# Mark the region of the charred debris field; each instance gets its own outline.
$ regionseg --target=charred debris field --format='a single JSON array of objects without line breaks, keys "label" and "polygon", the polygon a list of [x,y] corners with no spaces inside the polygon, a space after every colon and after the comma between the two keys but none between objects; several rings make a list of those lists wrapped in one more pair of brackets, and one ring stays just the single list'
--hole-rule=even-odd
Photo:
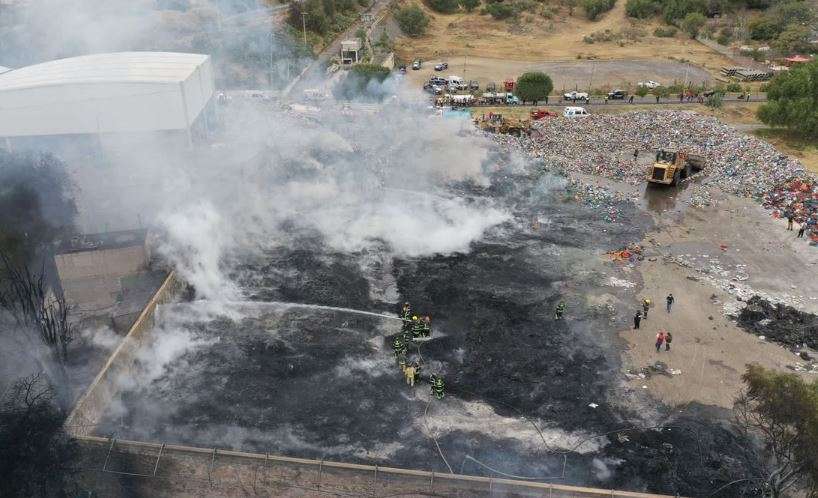
[{"label": "charred debris field", "polygon": [[[626,326],[634,290],[605,284],[620,271],[602,258],[602,253],[638,240],[651,225],[649,216],[630,204],[618,205],[618,220],[608,223],[596,208],[579,204],[566,195],[564,179],[543,173],[515,174],[502,170],[492,175],[490,185],[454,184],[439,195],[488,199],[511,214],[509,220],[489,230],[464,253],[415,257],[395,256],[385,244],[374,241],[364,251],[340,252],[330,249],[318,234],[293,230],[289,243],[243,259],[231,270],[244,295],[242,300],[218,305],[200,300],[165,306],[159,311],[155,351],[144,354],[144,374],[124,388],[96,433],[120,438],[238,449],[313,458],[502,477],[512,477],[700,496],[747,475],[754,466],[735,437],[702,407],[694,406],[673,415],[640,394],[624,392],[616,331]],[[432,339],[409,347],[409,359],[422,363],[421,382],[408,387],[392,352],[392,342],[402,327],[397,315],[402,302],[409,301],[417,313],[432,315]],[[443,375],[446,395],[441,401],[430,396],[429,375]],[[555,320],[554,308],[562,300],[566,305],[565,320]]]}]

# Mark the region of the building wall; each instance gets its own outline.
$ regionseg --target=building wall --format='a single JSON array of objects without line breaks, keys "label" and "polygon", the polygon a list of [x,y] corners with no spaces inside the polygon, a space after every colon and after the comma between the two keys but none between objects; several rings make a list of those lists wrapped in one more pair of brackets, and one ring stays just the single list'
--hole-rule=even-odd
[{"label": "building wall", "polygon": [[74,134],[90,134],[116,132],[131,132],[187,128],[189,120],[186,116],[180,85],[171,83],[102,82],[53,85],[0,92],[0,135],[5,137]]},{"label": "building wall", "polygon": [[100,309],[112,306],[121,290],[120,277],[134,274],[145,269],[148,263],[148,255],[145,245],[122,248],[87,251],[56,255],[55,261],[66,301],[69,305],[78,307],[82,310]]}]

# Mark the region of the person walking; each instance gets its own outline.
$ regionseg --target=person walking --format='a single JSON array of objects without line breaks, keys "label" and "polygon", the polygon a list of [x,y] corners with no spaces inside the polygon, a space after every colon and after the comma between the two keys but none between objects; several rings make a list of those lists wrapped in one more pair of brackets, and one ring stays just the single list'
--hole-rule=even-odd
[{"label": "person walking", "polygon": [[665,343],[665,350],[666,352],[670,350],[670,345],[672,341],[672,335],[670,332],[666,332],[664,341]]},{"label": "person walking", "polygon": [[656,337],[656,341],[655,346],[657,354],[659,352],[660,352],[662,344],[664,343],[665,339],[664,333],[661,329],[657,334]]},{"label": "person walking", "polygon": [[633,158],[635,162],[638,159],[639,151],[638,149],[634,149]]},{"label": "person walking", "polygon": [[785,214],[787,219],[787,229],[788,231],[792,231],[793,229],[794,215],[792,211],[788,210]]},{"label": "person walking", "polygon": [[666,305],[667,313],[670,313],[673,304],[675,299],[674,298],[671,292],[666,298]]},{"label": "person walking", "polygon": [[634,319],[634,330],[636,330],[640,329],[640,325],[642,317],[641,313],[638,309],[634,316],[633,321]]},{"label": "person walking", "polygon": [[650,310],[651,303],[650,299],[646,298],[644,298],[642,302],[642,306],[643,310],[642,317],[646,320],[648,316],[649,308]]},{"label": "person walking", "polygon": [[805,231],[806,227],[806,223],[802,223],[799,228],[798,232],[797,233],[797,238],[803,238]]}]

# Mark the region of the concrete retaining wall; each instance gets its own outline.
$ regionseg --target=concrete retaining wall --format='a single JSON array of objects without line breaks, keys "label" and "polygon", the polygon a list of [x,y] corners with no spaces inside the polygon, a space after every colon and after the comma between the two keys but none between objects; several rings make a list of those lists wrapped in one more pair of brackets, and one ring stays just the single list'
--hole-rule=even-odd
[{"label": "concrete retaining wall", "polygon": [[115,498],[133,495],[159,497],[197,496],[220,497],[249,496],[392,496],[533,497],[566,498],[670,498],[664,495],[581,487],[525,481],[461,475],[284,457],[261,454],[164,444],[109,439],[91,436],[80,437],[83,456],[83,482],[86,488],[100,496]]},{"label": "concrete retaining wall", "polygon": [[151,340],[150,333],[154,324],[154,315],[157,305],[171,301],[182,290],[182,285],[176,277],[175,272],[171,272],[143,310],[117,348],[108,359],[103,368],[77,403],[65,422],[65,427],[68,433],[75,436],[83,436],[91,434],[99,420],[118,391],[120,378],[132,374],[138,351],[144,343]]}]

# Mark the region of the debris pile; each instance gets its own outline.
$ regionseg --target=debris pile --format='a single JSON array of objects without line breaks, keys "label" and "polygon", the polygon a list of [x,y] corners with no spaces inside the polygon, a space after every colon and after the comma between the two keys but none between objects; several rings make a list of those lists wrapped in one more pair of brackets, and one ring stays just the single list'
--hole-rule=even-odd
[{"label": "debris pile", "polygon": [[570,176],[581,174],[600,176],[635,185],[644,182],[645,162],[639,161],[635,151],[645,152],[660,149],[677,149],[704,156],[706,165],[701,180],[694,188],[690,203],[696,205],[711,204],[708,187],[717,187],[729,193],[762,200],[766,194],[796,178],[802,178],[806,175],[801,164],[776,150],[771,144],[740,132],[714,118],[702,116],[692,112],[666,111],[647,111],[613,115],[592,115],[580,120],[554,119],[539,121],[533,125],[537,132],[528,137],[497,137],[505,146],[518,145],[532,157],[547,158],[547,167],[565,172]]},{"label": "debris pile", "polygon": [[818,316],[800,311],[792,307],[781,304],[774,304],[759,296],[754,296],[747,301],[747,305],[740,313],[737,318],[739,326],[752,333],[794,349],[805,348],[818,349]]},{"label": "debris pile", "polygon": [[763,202],[764,207],[771,210],[774,217],[781,218],[791,215],[796,223],[807,225],[805,229],[809,230],[811,239],[818,242],[818,231],[816,227],[818,223],[818,182],[811,178],[799,177],[783,184],[772,190],[765,195]]}]

